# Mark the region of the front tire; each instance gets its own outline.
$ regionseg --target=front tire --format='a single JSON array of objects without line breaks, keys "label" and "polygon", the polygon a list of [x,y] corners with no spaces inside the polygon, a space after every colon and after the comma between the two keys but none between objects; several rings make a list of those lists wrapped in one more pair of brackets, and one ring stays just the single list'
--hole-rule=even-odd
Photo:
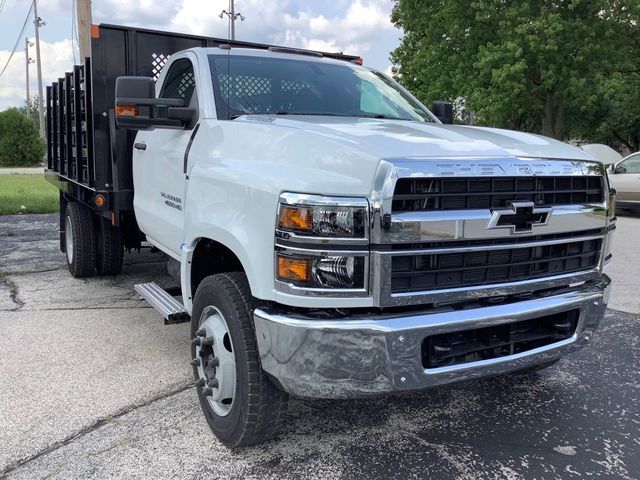
[{"label": "front tire", "polygon": [[89,277],[94,273],[96,250],[95,229],[91,211],[83,205],[77,202],[68,202],[65,213],[65,253],[68,269],[72,276],[76,278]]},{"label": "front tire", "polygon": [[258,444],[269,440],[278,430],[286,412],[289,395],[275,387],[261,368],[252,317],[253,308],[251,294],[246,277],[243,273],[233,272],[212,275],[201,281],[195,294],[191,326],[193,366],[197,394],[206,419],[212,431],[222,443],[231,448],[241,447]]}]

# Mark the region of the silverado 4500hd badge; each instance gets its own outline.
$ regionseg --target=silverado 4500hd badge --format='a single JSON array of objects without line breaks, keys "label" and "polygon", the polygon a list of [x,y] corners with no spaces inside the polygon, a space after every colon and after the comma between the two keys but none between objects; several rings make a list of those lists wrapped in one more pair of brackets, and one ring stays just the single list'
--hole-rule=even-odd
[{"label": "silverado 4500hd badge", "polygon": [[164,200],[165,204],[170,207],[181,211],[182,209],[182,199],[173,195],[163,192],[161,192],[161,195]]}]

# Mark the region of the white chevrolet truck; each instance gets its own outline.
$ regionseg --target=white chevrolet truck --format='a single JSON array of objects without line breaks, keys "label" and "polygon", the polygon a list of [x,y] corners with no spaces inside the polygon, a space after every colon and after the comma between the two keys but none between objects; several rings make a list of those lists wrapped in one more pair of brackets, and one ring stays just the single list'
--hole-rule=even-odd
[{"label": "white chevrolet truck", "polygon": [[436,102],[432,112],[390,78],[365,66],[355,57],[107,25],[93,26],[92,56],[47,88],[48,166],[45,176],[60,188],[60,246],[74,277],[119,274],[124,252],[150,246],[165,254],[179,289],[164,290],[154,283],[136,285],[136,290],[162,313],[167,323],[191,321],[193,370],[198,398],[212,431],[226,446],[239,447],[270,439],[284,419],[289,395],[322,398],[352,398],[419,390],[452,382],[543,367],[588,344],[605,312],[611,284],[603,269],[610,258],[611,234],[615,227],[614,196],[602,166],[577,148],[541,136],[498,129],[451,125],[451,105]]}]

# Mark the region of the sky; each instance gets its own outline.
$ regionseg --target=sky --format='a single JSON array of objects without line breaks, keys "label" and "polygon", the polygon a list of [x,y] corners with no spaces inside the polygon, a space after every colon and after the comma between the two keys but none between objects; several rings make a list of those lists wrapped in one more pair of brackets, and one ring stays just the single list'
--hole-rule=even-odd
[{"label": "sky", "polygon": [[[394,0],[235,0],[236,10],[245,17],[245,22],[236,21],[236,39],[360,55],[368,66],[385,71],[390,69],[389,53],[399,44],[401,32],[392,25],[389,18]],[[93,23],[107,23],[227,38],[228,20],[219,18],[220,11],[228,8],[228,0],[93,0],[92,5]],[[72,34],[73,0],[39,0],[37,12],[46,25],[40,29],[43,81],[43,88],[72,68],[74,52],[78,58],[77,44]],[[0,0],[0,5],[4,4],[0,13],[0,72],[4,67],[15,44],[30,7],[30,0]],[[4,74],[0,78],[0,110],[13,106],[23,106],[25,101],[25,40],[22,39]],[[37,91],[36,69],[33,63],[30,67],[30,89],[33,96]],[[33,41],[34,31],[33,18],[29,18],[25,35]],[[29,56],[35,59],[35,47],[30,47]]]}]

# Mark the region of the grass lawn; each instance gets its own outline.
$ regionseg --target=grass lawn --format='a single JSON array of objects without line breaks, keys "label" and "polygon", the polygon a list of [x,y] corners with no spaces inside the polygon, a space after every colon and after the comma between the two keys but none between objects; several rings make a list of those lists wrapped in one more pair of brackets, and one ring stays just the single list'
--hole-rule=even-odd
[{"label": "grass lawn", "polygon": [[43,174],[0,174],[0,215],[12,214],[43,213],[50,213],[58,211],[59,205],[59,194],[57,189],[45,180]]}]

